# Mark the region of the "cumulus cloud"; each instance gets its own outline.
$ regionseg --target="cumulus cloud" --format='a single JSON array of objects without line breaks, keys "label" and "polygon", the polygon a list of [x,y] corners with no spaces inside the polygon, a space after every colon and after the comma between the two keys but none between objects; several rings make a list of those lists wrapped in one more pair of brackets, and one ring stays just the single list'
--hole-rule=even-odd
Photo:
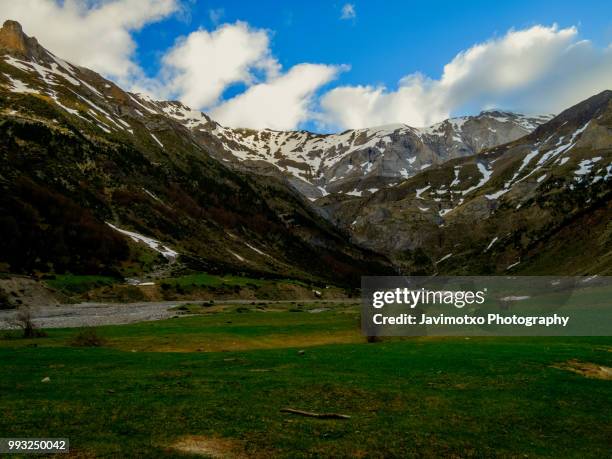
[{"label": "cumulus cloud", "polygon": [[[270,31],[253,28],[246,23],[239,21],[233,24],[224,24],[211,31],[200,29],[177,41],[176,45],[163,57],[163,90],[190,106],[210,112],[214,119],[228,126],[258,128],[293,129],[311,117],[311,104],[318,89],[333,79],[343,67],[339,66],[306,63],[298,64],[284,71],[270,49]],[[223,100],[224,90],[236,84],[245,85],[244,90],[228,100]]]},{"label": "cumulus cloud", "polygon": [[[305,122],[315,122],[327,129],[357,128],[392,123],[404,123],[416,126],[428,125],[453,115],[476,112],[484,108],[503,108],[535,113],[556,113],[602,90],[612,88],[612,45],[602,49],[587,40],[580,39],[576,28],[538,25],[523,30],[511,30],[504,35],[476,45],[459,53],[445,65],[439,79],[417,73],[408,74],[392,88],[365,84],[356,86],[339,85],[320,96],[321,88],[338,76],[344,66],[302,63],[284,70],[271,50],[271,31],[254,28],[245,22],[216,25],[213,30],[198,29],[181,38],[169,50],[161,50],[160,71],[155,77],[147,77],[135,59],[136,44],[133,34],[147,25],[184,11],[182,0],[0,0],[0,20],[14,19],[22,23],[27,34],[36,36],[43,45],[59,56],[79,65],[91,68],[130,90],[142,90],[158,98],[176,98],[195,108],[208,111],[226,125],[258,128],[293,129]],[[342,19],[356,18],[355,4],[346,3],[342,9]],[[213,23],[220,21],[223,13],[219,10],[210,10],[210,18]],[[238,93],[228,99],[228,88]]]},{"label": "cumulus cloud", "polygon": [[428,125],[462,111],[474,111],[484,107],[516,108],[532,112],[557,112],[602,90],[612,88],[612,48],[597,49],[588,41],[578,39],[577,29],[573,27],[560,29],[556,26],[547,27],[539,25],[523,30],[512,30],[502,37],[478,44],[460,53],[446,65],[440,79],[432,79],[417,73],[402,78],[395,90],[372,86],[340,86],[326,93],[321,100],[322,116],[330,126],[354,128],[400,122],[418,126]]},{"label": "cumulus cloud", "polygon": [[263,73],[263,78],[274,78],[278,73],[280,65],[270,52],[270,42],[269,33],[265,30],[251,28],[246,22],[237,22],[233,24],[224,24],[210,32],[204,29],[200,29],[179,40],[175,45],[163,58],[164,77],[168,82],[168,90],[189,105],[198,108],[211,106],[217,103],[224,90],[232,84],[241,83],[249,85],[257,82],[258,73]]},{"label": "cumulus cloud", "polygon": [[404,123],[416,126],[425,126],[448,117],[449,111],[437,92],[433,87],[436,83],[418,73],[401,79],[397,91],[388,91],[385,87],[363,86],[343,86],[335,88],[324,94],[321,100],[321,110],[320,118],[325,125],[343,129],[369,127],[395,123]]},{"label": "cumulus cloud", "polygon": [[341,14],[340,19],[344,20],[355,19],[356,17],[356,12],[355,5],[350,3],[345,3],[347,4],[344,4],[341,10]]},{"label": "cumulus cloud", "polygon": [[180,10],[179,0],[117,0],[89,2],[74,0],[66,0],[59,2],[52,0],[1,0],[0,20],[12,19],[20,22],[27,34],[36,36],[43,45],[55,54],[72,62],[92,69],[123,84],[128,84],[133,78],[142,78],[142,71],[132,58],[137,45],[130,34],[150,23],[156,22]]},{"label": "cumulus cloud", "polygon": [[213,109],[211,113],[213,118],[225,125],[255,128],[259,129],[268,128],[279,130],[293,129],[301,123],[314,116],[310,111],[313,97],[318,88],[332,80],[343,67],[317,64],[297,64],[285,73],[276,77],[250,87],[246,91]]}]

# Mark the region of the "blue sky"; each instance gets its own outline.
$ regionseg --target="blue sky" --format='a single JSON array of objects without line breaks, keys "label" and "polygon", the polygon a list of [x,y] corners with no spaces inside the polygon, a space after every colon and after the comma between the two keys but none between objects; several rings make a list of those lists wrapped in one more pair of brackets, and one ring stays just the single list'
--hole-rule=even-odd
[{"label": "blue sky", "polygon": [[34,35],[53,52],[77,64],[94,69],[128,89],[145,92],[156,98],[178,99],[196,109],[202,109],[227,126],[328,131],[393,123],[423,126],[451,116],[476,113],[482,109],[500,108],[531,113],[555,113],[601,90],[612,89],[612,2],[582,1],[443,2],[373,1],[289,1],[87,0],[0,0],[0,19],[19,19],[29,35]]},{"label": "blue sky", "polygon": [[[210,10],[222,10],[221,22],[245,21],[255,27],[272,30],[272,50],[285,68],[301,62],[340,63],[351,65],[351,70],[342,74],[338,81],[350,84],[382,84],[393,86],[405,74],[419,71],[432,77],[439,77],[444,64],[450,61],[458,52],[475,44],[506,33],[510,28],[523,29],[537,24],[550,25],[556,23],[561,27],[578,26],[581,34],[600,46],[606,46],[612,42],[612,2],[598,1],[469,1],[364,1],[340,2],[324,1],[296,2],[260,0],[256,2],[234,1],[213,2],[196,1],[188,7],[189,17],[173,17],[165,21],[150,25],[135,35],[138,45],[138,60],[152,76],[159,68],[160,51],[172,46],[176,37],[188,34],[198,27],[213,29],[217,26],[210,19]],[[342,6],[347,3],[354,4],[357,17],[353,20],[339,20]]]}]

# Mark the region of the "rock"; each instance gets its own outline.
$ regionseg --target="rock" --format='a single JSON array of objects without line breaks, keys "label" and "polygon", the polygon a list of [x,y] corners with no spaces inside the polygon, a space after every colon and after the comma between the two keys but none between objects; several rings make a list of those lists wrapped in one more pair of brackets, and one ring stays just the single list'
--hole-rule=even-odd
[{"label": "rock", "polygon": [[248,129],[223,128],[204,120],[194,126],[193,121],[185,118],[181,109],[175,115],[168,113],[194,130],[207,131],[222,143],[235,147],[239,144],[240,156],[229,155],[224,148],[216,156],[239,169],[245,169],[261,175],[284,175],[293,187],[308,198],[315,199],[335,192],[350,193],[354,196],[366,196],[428,168],[454,158],[469,156],[488,148],[516,140],[532,131],[540,124],[549,120],[549,116],[532,117],[508,112],[488,111],[472,116],[449,119],[425,128],[414,128],[403,124],[389,125],[381,127],[349,130],[336,134],[324,135],[303,131],[260,131]]},{"label": "rock", "polygon": [[8,20],[4,22],[3,26],[0,30],[0,47],[11,51],[26,57],[33,57],[38,59],[42,58],[44,59],[48,54],[38,43],[38,41],[33,37],[28,37],[23,31],[22,27],[17,21]]},{"label": "rock", "polygon": [[45,377],[40,381],[44,383],[50,382],[50,377],[46,376],[48,377]]}]

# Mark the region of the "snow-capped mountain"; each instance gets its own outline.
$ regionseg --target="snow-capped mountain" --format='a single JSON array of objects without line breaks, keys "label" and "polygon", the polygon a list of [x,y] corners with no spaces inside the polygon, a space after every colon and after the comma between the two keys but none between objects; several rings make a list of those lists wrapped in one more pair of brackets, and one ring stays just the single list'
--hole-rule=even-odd
[{"label": "snow-capped mountain", "polygon": [[449,161],[439,167],[424,171],[400,184],[367,197],[342,200],[328,198],[319,203],[360,244],[389,255],[412,270],[438,270],[462,272],[552,272],[560,270],[568,274],[601,273],[610,271],[612,256],[612,235],[610,228],[612,165],[612,91],[605,91],[566,110],[528,135],[514,142],[489,149],[479,154]]},{"label": "snow-capped mountain", "polygon": [[287,177],[296,189],[312,199],[332,193],[342,193],[359,196],[368,194],[412,176],[427,168],[457,157],[469,156],[491,147],[515,140],[533,131],[536,127],[552,118],[552,115],[532,116],[496,111],[485,111],[476,116],[453,118],[425,128],[416,128],[403,124],[345,131],[338,134],[317,134],[306,131],[285,131],[238,129],[223,127],[204,114],[193,110],[178,102],[157,102],[140,95],[140,100],[150,109],[162,112],[180,122],[205,141],[213,137],[221,142],[222,148],[216,152],[218,158],[237,167],[261,173],[280,173]]}]

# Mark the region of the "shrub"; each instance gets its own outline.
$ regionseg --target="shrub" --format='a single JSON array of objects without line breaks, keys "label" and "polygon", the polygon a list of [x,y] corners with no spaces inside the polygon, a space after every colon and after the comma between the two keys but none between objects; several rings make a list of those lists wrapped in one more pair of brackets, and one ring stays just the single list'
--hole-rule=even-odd
[{"label": "shrub", "polygon": [[32,338],[43,337],[47,336],[45,332],[37,329],[33,322],[33,317],[32,312],[29,307],[25,306],[20,306],[17,313],[15,319],[11,320],[11,324],[23,330],[23,338]]},{"label": "shrub", "polygon": [[1,288],[0,289],[0,310],[5,309],[14,309],[15,305],[10,301],[10,298],[6,291]]},{"label": "shrub", "polygon": [[85,329],[76,334],[72,339],[70,343],[72,346],[83,347],[100,347],[106,344],[106,340],[102,337],[98,335],[96,328],[85,328]]}]

